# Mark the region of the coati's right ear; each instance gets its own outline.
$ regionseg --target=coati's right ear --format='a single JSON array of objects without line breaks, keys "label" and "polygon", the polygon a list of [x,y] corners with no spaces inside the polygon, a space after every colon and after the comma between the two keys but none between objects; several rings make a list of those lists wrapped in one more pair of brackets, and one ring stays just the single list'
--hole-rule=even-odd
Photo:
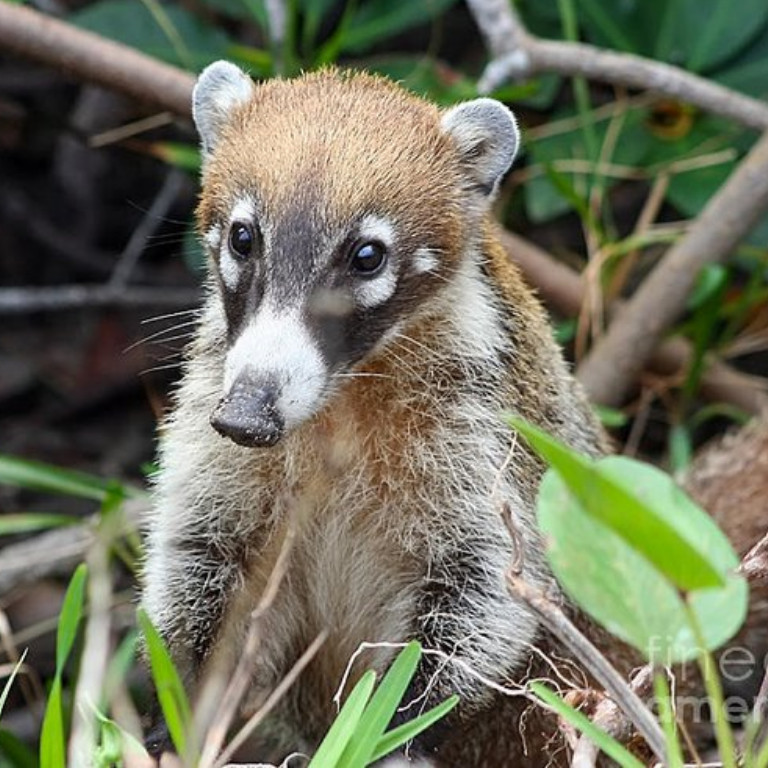
[{"label": "coati's right ear", "polygon": [[511,111],[498,101],[488,98],[480,98],[456,105],[444,112],[441,121],[442,130],[453,139],[472,186],[484,198],[492,198],[501,179],[511,166],[520,143],[520,136],[516,121]]},{"label": "coati's right ear", "polygon": [[227,61],[218,61],[205,68],[199,76],[193,90],[193,118],[200,136],[204,154],[210,154],[215,148],[222,129],[233,109],[250,100],[255,88],[252,79],[237,66]]}]

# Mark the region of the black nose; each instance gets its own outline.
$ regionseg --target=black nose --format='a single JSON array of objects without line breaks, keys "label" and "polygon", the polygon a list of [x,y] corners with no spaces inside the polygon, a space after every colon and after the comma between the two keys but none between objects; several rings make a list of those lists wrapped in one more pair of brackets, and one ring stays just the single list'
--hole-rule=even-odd
[{"label": "black nose", "polygon": [[236,379],[229,392],[220,402],[211,416],[211,424],[217,432],[244,447],[266,447],[275,445],[283,435],[285,426],[283,418],[276,406],[278,395],[278,388],[271,382],[258,381],[248,374],[244,374]]}]

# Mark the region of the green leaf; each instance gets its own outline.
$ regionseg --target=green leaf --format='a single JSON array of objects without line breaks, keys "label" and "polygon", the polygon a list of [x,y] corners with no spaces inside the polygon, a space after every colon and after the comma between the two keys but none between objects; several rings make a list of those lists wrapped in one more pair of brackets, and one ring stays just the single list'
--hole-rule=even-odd
[{"label": "green leaf", "polygon": [[459,703],[459,695],[453,695],[440,704],[410,721],[395,728],[383,735],[377,744],[373,754],[370,759],[372,763],[389,754],[400,746],[412,739],[448,714]]},{"label": "green leaf", "polygon": [[15,665],[3,688],[2,692],[0,692],[0,716],[1,716],[10,691],[13,685],[13,683],[19,670],[23,663],[27,653],[27,649],[25,649],[18,661]]},{"label": "green leaf", "polygon": [[335,765],[352,737],[369,700],[375,684],[376,674],[370,669],[360,679],[350,694],[308,766],[308,768],[322,768]]},{"label": "green leaf", "polygon": [[59,618],[57,634],[56,651],[56,675],[60,676],[70,654],[76,638],[83,609],[86,581],[88,573],[86,564],[82,563],[76,569],[71,579],[65,595]]},{"label": "green leaf", "polygon": [[416,670],[421,654],[421,645],[413,640],[401,651],[382,680],[360,719],[354,734],[344,751],[337,768],[361,768],[369,763],[379,740],[393,716]]},{"label": "green leaf", "polygon": [[618,409],[599,405],[593,406],[598,417],[603,425],[610,428],[617,428],[625,426],[628,422],[628,418],[625,413]]},{"label": "green leaf", "polygon": [[612,737],[593,723],[584,715],[570,706],[545,685],[539,682],[532,682],[529,687],[545,704],[553,710],[564,720],[584,734],[599,747],[607,756],[611,758],[623,768],[644,768],[644,764],[632,755],[628,750]]},{"label": "green leaf", "polygon": [[180,755],[188,758],[191,747],[189,737],[192,720],[190,705],[179,676],[164,641],[153,625],[144,609],[138,608],[137,613],[138,621],[145,638],[152,674],[161,708],[174,746]]},{"label": "green leaf", "polygon": [[[585,510],[556,471],[548,470],[540,487],[538,510],[539,525],[546,539],[548,560],[558,581],[574,601],[613,634],[637,648],[651,661],[665,665],[695,658],[700,650],[686,617],[680,592],[658,568],[617,533]],[[732,636],[743,622],[746,612],[748,591],[746,583],[736,572],[738,559],[726,538],[710,518],[679,490],[668,476],[653,467],[621,457],[609,457],[599,462],[600,470],[616,477],[622,475],[629,486],[634,485],[639,496],[663,510],[669,521],[695,540],[700,551],[723,576],[725,587],[695,590],[689,593],[692,608],[704,628],[707,647],[716,648]],[[662,566],[679,556],[659,543],[656,561]]]},{"label": "green leaf", "polygon": [[[361,63],[367,71],[375,72],[386,76],[412,91],[442,105],[448,106],[457,102],[474,98],[478,95],[476,85],[473,81],[441,61],[422,56],[406,55],[396,55],[392,56],[382,56],[364,60]],[[529,85],[519,89],[524,92],[529,91]]]},{"label": "green leaf", "polygon": [[38,768],[39,762],[35,753],[14,734],[4,729],[0,729],[0,755],[4,755],[10,763],[11,768]]},{"label": "green leaf", "polygon": [[0,536],[44,530],[72,525],[82,522],[82,518],[74,516],[51,513],[40,513],[28,512],[26,513],[8,514],[0,515]]},{"label": "green leaf", "polygon": [[727,268],[720,264],[711,264],[704,267],[699,274],[694,287],[686,303],[686,310],[691,311],[700,308],[703,304],[716,296],[726,284],[729,278],[729,273]]},{"label": "green leaf", "polygon": [[392,2],[392,0],[370,0],[360,5],[353,16],[345,32],[340,49],[345,52],[359,53],[368,49],[376,44],[410,28],[433,21],[455,3],[457,0],[423,0],[419,2]]},{"label": "green leaf", "polygon": [[[204,21],[177,4],[162,6],[163,16],[169,27],[165,30],[145,3],[134,0],[101,0],[71,14],[67,19],[75,25],[132,47],[174,65],[197,70],[218,59],[225,58],[230,40],[224,31]],[[181,51],[178,44],[180,39],[183,43]],[[169,36],[169,28],[173,29],[173,34]]]},{"label": "green leaf", "polygon": [[58,674],[54,679],[47,703],[40,736],[40,768],[66,768],[66,747],[64,731],[61,683],[61,679]]},{"label": "green leaf", "polygon": [[586,513],[614,532],[669,578],[679,589],[686,590],[723,586],[725,576],[711,564],[698,547],[698,536],[684,531],[675,519],[669,519],[668,508],[670,504],[680,505],[685,495],[664,472],[654,476],[654,493],[652,498],[648,488],[636,485],[635,478],[625,465],[632,464],[643,470],[651,470],[645,465],[620,457],[608,457],[596,463],[580,455],[537,428],[517,417],[511,416],[507,420],[559,474]]},{"label": "green leaf", "polygon": [[63,469],[43,463],[0,454],[0,482],[18,487],[58,494],[71,495],[91,499],[99,502],[103,501],[111,484],[97,477],[80,472]]},{"label": "green leaf", "polygon": [[152,142],[144,146],[148,153],[168,164],[197,175],[201,167],[201,158],[199,149],[195,146],[178,142],[164,141]]}]

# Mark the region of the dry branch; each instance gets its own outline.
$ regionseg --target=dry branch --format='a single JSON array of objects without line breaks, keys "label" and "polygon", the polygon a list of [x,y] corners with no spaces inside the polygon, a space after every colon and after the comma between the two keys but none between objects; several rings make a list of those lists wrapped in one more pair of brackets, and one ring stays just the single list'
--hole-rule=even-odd
[{"label": "dry branch", "polygon": [[673,66],[639,56],[603,50],[587,44],[539,39],[527,31],[508,0],[466,0],[493,58],[480,80],[479,88],[487,92],[511,78],[525,78],[544,73],[556,73],[568,76],[578,76],[635,89],[648,90],[689,103],[709,112],[733,119],[757,130],[768,130],[768,104],[749,97]]},{"label": "dry branch", "polygon": [[[584,283],[580,275],[528,240],[502,229],[500,235],[502,242],[510,257],[520,268],[528,282],[537,289],[547,304],[565,316],[574,317],[579,314],[586,295]],[[751,414],[755,415],[768,408],[768,383],[763,379],[747,375],[716,359],[712,358],[707,361],[700,388],[701,395],[710,401],[730,403]],[[648,368],[658,375],[672,376],[686,369],[693,355],[692,347],[685,339],[676,338],[665,341],[658,346],[648,363]]]},{"label": "dry branch", "polygon": [[187,116],[190,111],[191,96],[194,79],[188,73],[142,54],[126,46],[82,30],[23,6],[0,1],[0,49],[5,53],[14,53],[37,61],[86,81],[98,84],[141,100],[151,102],[178,115]]},{"label": "dry branch", "polygon": [[532,610],[542,623],[584,666],[588,671],[604,688],[638,730],[659,760],[664,760],[665,752],[665,739],[658,723],[634,690],[627,684],[616,670],[600,652],[547,596],[508,570],[507,577],[508,589],[513,596],[521,600]]},{"label": "dry branch", "polygon": [[103,284],[75,285],[55,287],[34,287],[0,288],[0,315],[25,314],[35,312],[63,311],[84,308],[107,307],[141,307],[152,306],[175,307],[190,307],[198,303],[200,298],[199,290],[191,289],[149,286],[139,286],[123,287],[119,285]]},{"label": "dry branch", "polygon": [[699,273],[704,266],[724,260],[768,207],[768,131],[758,142],[709,202],[683,238],[672,247],[622,310],[605,335],[597,344],[580,366],[579,375],[592,399],[607,405],[620,405],[640,372],[646,364],[663,334],[681,314]]}]

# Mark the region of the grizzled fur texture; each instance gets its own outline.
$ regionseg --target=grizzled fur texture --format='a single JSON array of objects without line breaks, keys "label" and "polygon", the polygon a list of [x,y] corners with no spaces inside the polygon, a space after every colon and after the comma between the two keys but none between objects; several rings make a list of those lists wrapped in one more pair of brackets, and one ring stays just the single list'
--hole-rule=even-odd
[{"label": "grizzled fur texture", "polygon": [[[202,74],[195,93],[195,116],[206,154],[198,224],[211,261],[208,294],[195,341],[190,347],[173,412],[163,428],[142,600],[192,687],[211,669],[230,670],[240,654],[250,613],[260,598],[289,524],[298,531],[285,578],[262,624],[258,664],[252,680],[252,701],[273,688],[321,629],[330,634],[319,654],[278,706],[270,733],[284,751],[312,750],[336,713],[332,700],[352,653],[365,641],[398,643],[415,638],[463,663],[425,662],[412,692],[431,702],[458,691],[463,702],[445,727],[414,743],[410,755],[427,755],[435,766],[544,765],[534,733],[525,758],[519,726],[522,703],[498,697],[467,668],[502,685],[523,677],[542,635],[529,611],[509,597],[503,579],[514,549],[499,512],[507,504],[517,529],[523,575],[533,585],[554,589],[534,521],[534,500],[543,466],[501,421],[503,411],[514,411],[588,454],[604,449],[601,431],[561,356],[542,308],[494,237],[489,208],[500,178],[511,163],[518,135],[507,109],[484,98],[445,112],[380,78],[329,71],[255,86],[230,64],[218,63]],[[359,239],[378,241],[390,257],[377,277],[350,274],[347,255]],[[253,252],[244,260],[233,256],[230,231],[240,220],[253,232]],[[362,653],[352,678],[369,665],[384,671],[396,651],[383,647]],[[217,425],[218,435],[209,419],[223,408],[231,409]],[[252,420],[277,414],[266,431]],[[258,409],[248,398],[261,391]]]}]

